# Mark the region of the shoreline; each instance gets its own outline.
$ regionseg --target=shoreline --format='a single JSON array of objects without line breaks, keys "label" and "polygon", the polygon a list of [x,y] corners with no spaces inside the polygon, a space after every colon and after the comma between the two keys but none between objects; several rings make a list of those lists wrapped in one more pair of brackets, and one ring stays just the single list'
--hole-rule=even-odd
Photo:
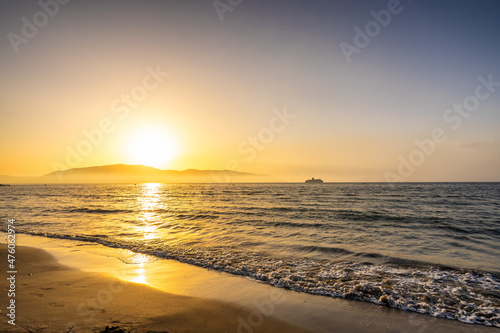
[{"label": "shoreline", "polygon": [[[151,332],[219,332],[244,331],[249,324],[242,318],[249,318],[251,311],[233,304],[193,297],[171,294],[143,284],[128,282],[99,273],[86,272],[62,265],[48,252],[32,247],[16,246],[16,265],[19,267],[15,282],[16,286],[15,296],[16,306],[15,326],[8,323],[5,314],[0,321],[0,330],[10,332]],[[254,323],[258,324],[260,332],[275,332],[281,329],[292,332],[310,332],[275,318],[267,318],[255,317]],[[7,246],[3,244],[0,247],[0,259],[6,262]],[[2,297],[2,314],[6,306],[6,297]],[[1,282],[2,291],[8,290],[6,282]]]},{"label": "shoreline", "polygon": [[[29,318],[39,316],[38,327],[61,327],[60,315],[72,317],[95,312],[96,322],[90,332],[112,325],[123,325],[124,329],[146,330],[160,327],[175,327],[175,332],[198,331],[202,328],[206,331],[251,332],[270,332],[286,330],[292,332],[393,332],[494,332],[496,328],[479,325],[472,325],[452,320],[443,319],[368,303],[306,294],[273,287],[238,276],[218,272],[170,260],[142,255],[130,258],[135,264],[123,262],[116,258],[123,255],[123,250],[91,245],[81,242],[49,239],[45,237],[18,234],[19,262],[19,300],[26,304],[44,301],[40,306],[19,307],[19,327],[23,322],[22,313],[30,313]],[[113,295],[113,301],[103,306],[85,310],[80,304],[93,294],[95,299],[100,291],[101,301],[105,295]],[[195,324],[200,312],[211,314],[212,326]],[[131,292],[114,294],[108,287],[117,281]],[[148,299],[141,299],[142,312],[130,317],[139,304],[136,297],[130,295],[148,295]],[[29,270],[36,271],[39,277],[42,273],[45,278],[36,282],[27,275]],[[105,319],[108,313],[116,313],[118,317]],[[3,244],[1,261],[6,262],[5,253]],[[165,308],[165,304],[176,304],[175,309]],[[3,314],[6,295],[1,296]],[[58,286],[65,285],[71,289],[54,288],[54,284]],[[46,320],[48,314],[53,314],[52,319]],[[1,325],[7,323],[2,315]],[[17,332],[7,325],[8,331]]]}]

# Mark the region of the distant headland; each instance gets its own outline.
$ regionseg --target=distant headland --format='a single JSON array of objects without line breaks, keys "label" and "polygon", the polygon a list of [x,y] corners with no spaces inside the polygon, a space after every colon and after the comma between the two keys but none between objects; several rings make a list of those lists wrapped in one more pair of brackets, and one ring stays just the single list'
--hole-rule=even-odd
[{"label": "distant headland", "polygon": [[141,165],[135,165],[116,164],[110,165],[75,168],[61,171],[57,171],[37,177],[0,176],[0,184],[6,184],[29,183],[33,184],[54,183],[146,183],[150,182],[169,183],[235,183],[258,182],[274,182],[277,180],[270,176],[258,174],[239,172],[231,170],[209,170],[187,169],[182,171],[174,170],[162,170],[152,167]]}]

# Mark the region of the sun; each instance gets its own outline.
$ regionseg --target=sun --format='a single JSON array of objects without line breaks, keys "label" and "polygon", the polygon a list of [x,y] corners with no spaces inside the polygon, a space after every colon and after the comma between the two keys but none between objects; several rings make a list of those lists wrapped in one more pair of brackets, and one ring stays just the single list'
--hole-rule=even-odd
[{"label": "sun", "polygon": [[176,140],[168,130],[157,125],[148,125],[136,129],[129,134],[125,147],[128,164],[139,164],[159,168],[166,168],[177,156],[179,152],[179,147]]}]

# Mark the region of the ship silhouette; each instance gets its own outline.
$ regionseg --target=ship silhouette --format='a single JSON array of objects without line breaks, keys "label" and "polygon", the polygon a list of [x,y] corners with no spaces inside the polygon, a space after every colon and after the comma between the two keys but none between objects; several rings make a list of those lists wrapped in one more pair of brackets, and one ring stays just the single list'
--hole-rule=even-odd
[{"label": "ship silhouette", "polygon": [[315,179],[313,176],[312,179],[309,179],[305,181],[305,183],[312,184],[322,184],[323,182],[323,180],[319,179]]}]

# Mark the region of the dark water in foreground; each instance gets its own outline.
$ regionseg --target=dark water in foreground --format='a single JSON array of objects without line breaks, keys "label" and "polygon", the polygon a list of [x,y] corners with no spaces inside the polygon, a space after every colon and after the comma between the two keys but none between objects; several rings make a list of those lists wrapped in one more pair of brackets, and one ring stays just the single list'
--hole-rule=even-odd
[{"label": "dark water in foreground", "polygon": [[467,322],[500,327],[500,183],[413,183],[409,184],[330,184],[316,185],[294,184],[187,184],[93,185],[23,185],[0,188],[0,216],[3,222],[0,230],[6,230],[7,219],[15,218],[18,231],[43,236],[81,240],[137,251],[248,277],[276,286],[313,294],[356,299]]}]

